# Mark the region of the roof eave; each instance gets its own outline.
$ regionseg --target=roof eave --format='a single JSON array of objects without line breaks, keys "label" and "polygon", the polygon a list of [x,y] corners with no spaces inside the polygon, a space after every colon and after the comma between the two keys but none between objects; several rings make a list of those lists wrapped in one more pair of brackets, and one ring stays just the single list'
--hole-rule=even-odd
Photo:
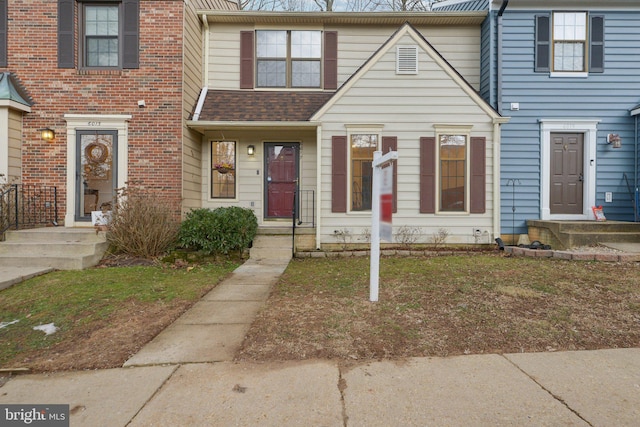
[{"label": "roof eave", "polygon": [[254,130],[271,129],[280,129],[289,128],[300,129],[305,128],[314,129],[321,125],[321,123],[314,121],[230,121],[199,121],[191,120],[187,122],[187,126],[203,134],[207,131],[223,130],[228,129],[250,129]]},{"label": "roof eave", "polygon": [[202,10],[197,13],[207,18],[207,22],[211,24],[219,23],[246,24],[254,23],[269,24],[312,24],[335,25],[344,24],[375,25],[400,25],[406,22],[410,22],[414,25],[480,25],[487,16],[487,11],[471,12],[456,12],[452,13],[444,12],[271,12],[249,11],[224,11]]}]

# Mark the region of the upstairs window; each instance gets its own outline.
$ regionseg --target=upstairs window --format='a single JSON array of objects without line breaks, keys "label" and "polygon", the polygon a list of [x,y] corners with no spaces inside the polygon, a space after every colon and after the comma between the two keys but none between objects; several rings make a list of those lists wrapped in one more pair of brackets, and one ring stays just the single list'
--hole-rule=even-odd
[{"label": "upstairs window", "polygon": [[319,88],[321,84],[322,31],[292,31],[258,30],[256,34],[256,57],[257,61],[256,74],[256,81],[257,87],[268,88]]},{"label": "upstairs window", "polygon": [[92,1],[58,0],[58,68],[99,68],[130,69],[139,67],[139,0],[118,0]]},{"label": "upstairs window", "polygon": [[535,72],[549,72],[564,75],[574,76],[583,73],[604,73],[604,17],[597,15],[589,15],[585,12],[555,12],[551,15],[545,14],[536,16],[535,43]]},{"label": "upstairs window", "polygon": [[585,57],[586,53],[587,38],[586,13],[563,12],[553,14],[553,70],[560,72],[581,72],[586,71]]},{"label": "upstairs window", "polygon": [[101,5],[85,4],[84,7],[83,49],[84,63],[87,67],[117,67],[119,63],[119,9],[118,5]]}]

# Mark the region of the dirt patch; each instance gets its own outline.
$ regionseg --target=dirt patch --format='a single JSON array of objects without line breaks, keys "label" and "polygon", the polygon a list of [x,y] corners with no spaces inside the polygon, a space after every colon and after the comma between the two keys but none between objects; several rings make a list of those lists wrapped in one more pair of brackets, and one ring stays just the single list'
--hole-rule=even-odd
[{"label": "dirt patch", "polygon": [[156,303],[142,304],[131,301],[126,303],[102,323],[95,324],[89,329],[80,328],[75,336],[38,353],[34,353],[22,361],[23,366],[27,366],[33,371],[59,371],[101,369],[121,367],[123,363],[136,353],[148,342],[175,320],[192,304],[184,301],[176,301],[169,304],[160,304]]}]

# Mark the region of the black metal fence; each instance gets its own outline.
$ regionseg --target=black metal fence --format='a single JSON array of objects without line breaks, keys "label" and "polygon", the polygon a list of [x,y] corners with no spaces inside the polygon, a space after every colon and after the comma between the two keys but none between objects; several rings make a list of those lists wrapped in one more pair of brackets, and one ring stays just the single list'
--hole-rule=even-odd
[{"label": "black metal fence", "polygon": [[1,189],[0,198],[0,237],[9,229],[20,229],[33,228],[50,224],[58,225],[58,214],[57,187],[53,186],[42,186],[22,184],[12,184]]}]

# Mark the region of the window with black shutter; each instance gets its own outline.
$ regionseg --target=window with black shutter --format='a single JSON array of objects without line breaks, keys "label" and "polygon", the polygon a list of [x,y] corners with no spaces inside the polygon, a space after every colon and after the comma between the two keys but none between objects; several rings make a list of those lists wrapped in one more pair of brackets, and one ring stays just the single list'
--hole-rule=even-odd
[{"label": "window with black shutter", "polygon": [[[58,67],[63,68],[75,68],[77,62],[77,68],[125,68],[139,68],[139,0],[103,1],[98,2],[92,1],[58,0]],[[75,21],[76,3],[78,16],[78,49],[76,62],[75,29]]]}]

